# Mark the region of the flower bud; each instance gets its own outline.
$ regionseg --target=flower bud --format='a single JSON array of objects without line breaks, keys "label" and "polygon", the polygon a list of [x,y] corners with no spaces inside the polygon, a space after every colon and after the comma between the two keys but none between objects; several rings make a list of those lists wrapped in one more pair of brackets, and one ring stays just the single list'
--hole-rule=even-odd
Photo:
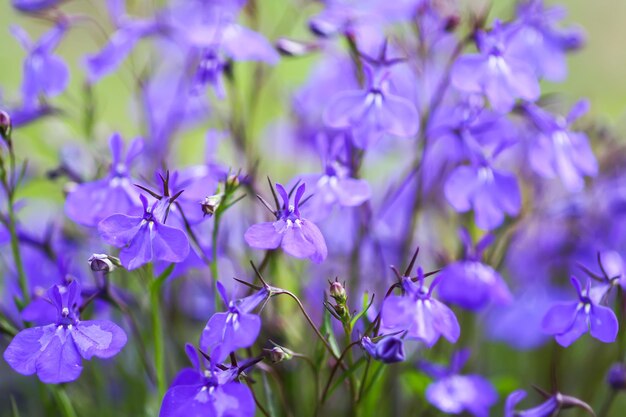
[{"label": "flower bud", "polygon": [[301,42],[285,38],[280,38],[276,43],[276,47],[281,55],[293,57],[303,56],[319,48],[316,44],[308,43]]},{"label": "flower bud", "polygon": [[399,337],[387,336],[375,343],[368,337],[363,337],[361,344],[367,353],[373,358],[387,364],[392,363],[400,362],[405,360],[405,354],[402,340]]},{"label": "flower bud", "polygon": [[223,194],[217,194],[212,196],[207,196],[201,204],[202,211],[205,216],[213,216],[218,207],[222,200]]},{"label": "flower bud", "polygon": [[88,262],[92,271],[104,272],[107,273],[112,271],[118,266],[120,266],[120,262],[117,258],[104,254],[93,254],[88,260]]},{"label": "flower bud", "polygon": [[12,128],[12,123],[9,114],[4,111],[0,110],[0,135],[4,140],[9,141]]},{"label": "flower bud", "polygon": [[278,363],[283,361],[292,359],[294,353],[289,350],[280,346],[276,346],[271,349],[265,349],[272,363]]},{"label": "flower bud", "polygon": [[617,363],[612,365],[607,374],[606,380],[613,390],[626,390],[626,364],[621,363]]},{"label": "flower bud", "polygon": [[330,283],[330,296],[339,304],[345,304],[347,300],[347,294],[345,289],[343,285],[337,280]]}]

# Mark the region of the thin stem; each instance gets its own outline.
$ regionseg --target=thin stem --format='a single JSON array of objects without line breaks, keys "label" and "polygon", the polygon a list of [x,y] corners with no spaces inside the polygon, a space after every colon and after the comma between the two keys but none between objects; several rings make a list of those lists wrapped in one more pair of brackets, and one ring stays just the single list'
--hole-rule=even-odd
[{"label": "thin stem", "polygon": [[[165,354],[164,349],[164,336],[163,321],[160,312],[160,298],[162,285],[169,276],[174,268],[174,264],[171,264],[168,268],[159,275],[150,285],[150,294],[151,314],[153,331],[154,355],[158,393],[160,397],[164,396],[166,389]],[[154,275],[152,264],[148,264],[148,271],[150,276]]]},{"label": "thin stem", "polygon": [[337,361],[340,357],[335,353],[331,345],[326,339],[320,332],[313,322],[311,318],[306,311],[299,298],[289,291],[285,290],[281,290],[277,294],[285,294],[291,297],[296,302],[302,313],[308,322],[315,332],[318,337],[323,343],[327,349]]},{"label": "thin stem", "polygon": [[210,266],[210,269],[213,282],[214,302],[214,310],[217,311],[220,305],[220,298],[219,293],[217,289],[218,273],[217,252],[219,229],[220,219],[221,217],[219,212],[215,214],[214,221],[214,227],[212,233],[212,254]]},{"label": "thin stem", "polygon": [[15,217],[13,196],[11,195],[8,202],[8,218],[9,216],[8,226],[10,235],[11,247],[16,269],[17,270],[19,286],[22,294],[22,300],[25,306],[30,302],[30,292],[28,283],[23,266],[22,258],[19,247],[19,241],[16,228],[16,221]]},{"label": "thin stem", "polygon": [[328,392],[335,374],[341,364],[344,357],[350,352],[352,347],[360,343],[360,341],[356,341],[349,344],[340,355],[332,369],[320,399],[320,404],[324,404],[327,398]]},{"label": "thin stem", "polygon": [[606,398],[601,408],[599,414],[598,412],[597,417],[608,417],[611,408],[617,395],[616,391],[612,389]]},{"label": "thin stem", "polygon": [[57,403],[63,417],[78,417],[74,409],[70,399],[67,394],[63,386],[52,386],[51,391]]}]

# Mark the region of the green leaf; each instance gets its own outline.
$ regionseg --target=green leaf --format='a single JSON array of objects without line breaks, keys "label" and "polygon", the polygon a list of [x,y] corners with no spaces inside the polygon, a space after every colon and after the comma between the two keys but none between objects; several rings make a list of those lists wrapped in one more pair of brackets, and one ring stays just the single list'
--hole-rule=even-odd
[{"label": "green leaf", "polygon": [[355,324],[364,316],[372,305],[373,304],[374,296],[372,296],[368,304],[368,294],[366,291],[363,296],[363,309],[357,314],[353,317],[350,323],[350,329],[354,328]]}]

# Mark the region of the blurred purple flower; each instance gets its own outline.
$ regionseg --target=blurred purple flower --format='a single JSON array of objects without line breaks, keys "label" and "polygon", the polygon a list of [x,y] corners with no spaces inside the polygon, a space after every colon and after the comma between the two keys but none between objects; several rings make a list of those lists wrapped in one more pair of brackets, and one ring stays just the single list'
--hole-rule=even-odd
[{"label": "blurred purple flower", "polygon": [[426,388],[426,400],[446,414],[460,414],[466,411],[477,417],[488,417],[490,408],[498,401],[498,394],[491,383],[480,375],[463,375],[459,374],[469,355],[469,350],[465,349],[454,353],[448,368],[427,363],[422,363],[421,369],[436,380]]},{"label": "blurred purple flower", "polygon": [[188,256],[190,249],[189,241],[184,231],[164,224],[172,201],[168,196],[156,201],[150,207],[145,196],[139,195],[143,206],[143,214],[139,216],[132,216],[124,214],[114,214],[102,220],[98,225],[98,230],[102,239],[106,242],[116,247],[122,248],[120,252],[120,259],[123,266],[130,270],[135,269],[147,263],[158,261],[177,263],[184,261]]},{"label": "blurred purple flower", "polygon": [[22,92],[25,106],[31,108],[37,103],[40,96],[53,97],[62,93],[67,87],[69,80],[69,72],[67,66],[61,58],[52,54],[68,30],[69,24],[62,20],[41,37],[37,42],[33,43],[27,33],[21,28],[17,26],[11,26],[11,32],[28,54],[23,62],[23,73]]},{"label": "blurred purple flower", "polygon": [[542,326],[546,333],[554,335],[557,342],[565,348],[570,345],[589,330],[593,337],[605,343],[611,343],[615,341],[618,330],[618,322],[614,312],[609,308],[595,303],[590,297],[590,281],[588,281],[585,291],[576,277],[572,277],[571,281],[578,295],[578,300],[554,305],[547,313],[543,319]]},{"label": "blurred purple flower", "polygon": [[63,0],[12,0],[13,7],[23,12],[37,12],[42,11],[51,7],[55,6]]},{"label": "blurred purple flower", "polygon": [[78,304],[80,300],[80,285],[75,280],[66,287],[55,285],[47,292],[48,299],[57,309],[57,318],[54,323],[25,329],[16,335],[4,353],[4,358],[15,371],[24,375],[36,374],[43,383],[60,383],[73,381],[79,377],[82,370],[82,359],[90,359],[94,356],[102,358],[109,358],[119,353],[126,343],[127,337],[123,330],[115,324],[106,320],[94,320],[80,321],[78,315]]},{"label": "blurred purple flower", "polygon": [[482,93],[486,95],[495,111],[503,113],[509,112],[514,106],[516,99],[520,98],[531,102],[536,100],[540,94],[540,87],[533,67],[526,61],[511,53],[509,48],[511,36],[515,33],[516,27],[496,21],[493,28],[490,32],[479,32],[476,40],[479,53],[462,55],[456,62],[451,73],[451,82],[459,90],[470,93]]},{"label": "blurred purple flower", "polygon": [[447,265],[440,273],[441,281],[438,288],[438,292],[441,299],[446,302],[457,304],[464,308],[475,311],[480,310],[492,303],[501,304],[508,304],[512,298],[506,283],[497,271],[490,266],[481,262],[482,253],[493,241],[493,235],[488,234],[474,247],[468,232],[464,228],[461,232],[461,238],[465,248],[465,259]]},{"label": "blurred purple flower", "polygon": [[123,156],[123,141],[120,135],[116,133],[110,139],[110,147],[112,158],[108,176],[102,179],[77,185],[68,195],[65,205],[65,211],[68,217],[77,223],[87,226],[95,226],[103,219],[114,214],[131,212],[136,208],[140,207],[138,203],[140,194],[134,185],[130,175],[131,164],[141,153],[143,149],[143,140],[135,139],[130,145],[125,158]]},{"label": "blurred purple flower", "polygon": [[275,213],[277,220],[273,222],[265,222],[253,225],[246,231],[244,237],[246,242],[253,248],[270,250],[280,247],[288,254],[297,258],[307,258],[316,263],[322,263],[326,258],[328,253],[324,238],[317,226],[310,221],[301,217],[299,209],[300,202],[305,192],[305,184],[300,185],[296,191],[293,206],[289,201],[289,195],[281,184],[276,184],[276,188],[283,201],[282,208]]},{"label": "blurred purple flower", "polygon": [[534,124],[537,130],[537,135],[529,145],[529,162],[531,167],[536,173],[545,178],[553,178],[558,176],[569,191],[580,191],[584,186],[584,176],[596,176],[598,170],[597,161],[588,142],[587,134],[580,132],[574,132],[570,130],[573,122],[588,111],[589,103],[584,99],[574,105],[566,117],[555,116],[533,104],[528,104],[524,107],[530,119]]}]

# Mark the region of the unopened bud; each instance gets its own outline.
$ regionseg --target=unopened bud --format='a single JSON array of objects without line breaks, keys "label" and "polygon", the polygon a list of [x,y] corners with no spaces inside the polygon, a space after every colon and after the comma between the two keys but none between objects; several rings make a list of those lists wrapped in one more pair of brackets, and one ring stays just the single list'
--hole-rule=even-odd
[{"label": "unopened bud", "polygon": [[222,200],[223,194],[216,194],[218,195],[209,196],[205,198],[201,205],[202,211],[205,216],[213,216],[218,207]]},{"label": "unopened bud", "polygon": [[119,259],[105,254],[93,254],[88,260],[88,262],[92,271],[105,272],[111,272],[117,267],[121,265]]},{"label": "unopened bud", "polygon": [[265,349],[272,363],[278,363],[283,361],[292,359],[294,353],[287,349],[280,346],[276,346],[271,349]]},{"label": "unopened bud", "polygon": [[608,384],[615,390],[626,390],[626,365],[622,363],[617,363],[612,365],[608,372],[606,379]]},{"label": "unopened bud", "polygon": [[8,113],[4,111],[0,110],[0,135],[6,142],[10,141],[10,137],[12,128],[12,124],[11,119]]},{"label": "unopened bud", "polygon": [[335,281],[330,283],[330,296],[339,304],[345,304],[347,300],[347,294],[345,289],[343,285],[336,279]]}]

